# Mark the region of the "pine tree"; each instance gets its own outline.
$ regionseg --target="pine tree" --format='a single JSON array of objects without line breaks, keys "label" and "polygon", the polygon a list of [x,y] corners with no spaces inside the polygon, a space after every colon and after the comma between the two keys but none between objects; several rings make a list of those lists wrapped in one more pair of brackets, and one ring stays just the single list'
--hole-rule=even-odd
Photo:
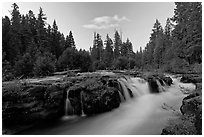
[{"label": "pine tree", "polygon": [[60,46],[60,33],[58,31],[58,27],[55,20],[54,19],[53,26],[51,32],[51,36],[52,34],[51,39],[52,37],[51,43],[52,41],[51,46],[52,44],[51,49],[51,53],[56,56],[57,60],[59,58],[61,51],[62,50]]},{"label": "pine tree", "polygon": [[104,57],[104,61],[106,65],[106,67],[110,68],[112,64],[113,58],[113,42],[109,36],[108,34],[107,34],[105,42],[106,48],[105,46]]},{"label": "pine tree", "polygon": [[44,13],[43,12],[42,8],[40,7],[38,16],[37,21],[37,44],[40,51],[42,53],[50,49],[48,47],[48,42],[46,38],[46,30],[45,26],[46,20],[48,18],[46,18]]},{"label": "pine tree", "polygon": [[68,36],[66,37],[65,46],[65,50],[67,48],[71,48],[76,49],[75,43],[72,33],[72,31],[70,31]]},{"label": "pine tree", "polygon": [[173,18],[172,19],[173,21],[177,23],[174,30],[172,35],[173,37],[173,44],[176,50],[177,54],[178,57],[187,60],[189,64],[196,62],[201,63],[202,59],[202,7],[201,2],[176,2],[176,8],[174,12],[175,13]]},{"label": "pine tree", "polygon": [[10,35],[11,31],[10,33],[11,25],[10,20],[8,16],[5,16],[5,18],[2,18],[2,52],[4,56],[3,55],[3,60],[1,61],[8,61],[10,62],[12,57],[11,52],[10,53],[12,47],[10,47],[10,42],[9,42],[11,39],[11,33]]},{"label": "pine tree", "polygon": [[28,17],[26,17],[23,15],[22,14],[21,28],[20,32],[21,31],[20,35],[21,33],[21,42],[22,46],[20,50],[21,55],[24,55],[25,51],[26,51],[27,47],[29,44],[32,38],[32,33],[29,26],[28,21]]},{"label": "pine tree", "polygon": [[[147,60],[146,60],[149,65],[153,66],[153,67],[158,65],[156,62],[156,65],[154,61],[156,60],[153,58],[157,56],[157,53],[154,53],[156,45],[158,42],[158,41],[160,38],[161,33],[163,33],[163,30],[161,25],[159,21],[156,19],[156,21],[154,25],[152,30],[153,32],[151,34],[150,40],[146,50],[146,56]],[[158,44],[157,48],[159,46]]]},{"label": "pine tree", "polygon": [[122,42],[121,38],[118,32],[119,31],[115,31],[114,40],[114,59],[117,59],[120,55],[120,53]]},{"label": "pine tree", "polygon": [[20,14],[18,5],[15,3],[12,5],[13,9],[11,13],[11,29],[10,33],[12,38],[10,42],[10,54],[9,59],[11,64],[14,65],[14,62],[17,61],[20,56],[20,49],[22,48],[20,35],[21,21],[21,16]]},{"label": "pine tree", "polygon": [[37,21],[35,16],[33,12],[34,11],[29,10],[29,11],[26,17],[27,17],[28,22],[30,30],[32,34],[31,38],[32,37],[33,37],[36,44],[37,42]]}]

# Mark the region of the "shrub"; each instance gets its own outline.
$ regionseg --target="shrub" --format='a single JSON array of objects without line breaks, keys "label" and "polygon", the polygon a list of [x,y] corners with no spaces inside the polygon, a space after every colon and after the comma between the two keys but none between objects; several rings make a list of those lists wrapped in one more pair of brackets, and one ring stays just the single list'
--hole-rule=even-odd
[{"label": "shrub", "polygon": [[46,52],[45,54],[41,55],[39,55],[39,58],[38,56],[34,65],[34,75],[37,76],[44,76],[52,74],[55,70],[55,66],[56,60],[54,56],[55,55],[53,55],[50,53]]},{"label": "shrub", "polygon": [[34,62],[32,58],[29,53],[27,53],[21,57],[15,64],[14,69],[15,67],[15,75],[18,76],[22,76],[20,75],[27,76],[32,75],[33,68]]}]

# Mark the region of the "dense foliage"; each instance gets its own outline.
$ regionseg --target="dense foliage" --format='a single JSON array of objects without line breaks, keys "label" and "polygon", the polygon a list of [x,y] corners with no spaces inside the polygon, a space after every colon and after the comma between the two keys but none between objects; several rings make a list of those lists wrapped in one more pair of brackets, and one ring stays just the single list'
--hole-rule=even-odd
[{"label": "dense foliage", "polygon": [[65,38],[64,34],[59,31],[56,21],[54,19],[52,27],[46,21],[47,18],[41,7],[37,16],[31,10],[25,15],[20,14],[18,5],[15,2],[12,6],[13,10],[11,12],[11,19],[6,15],[2,20],[2,53],[3,57],[2,60],[3,76],[3,80],[10,80],[16,77],[22,78],[23,77],[42,76],[49,75],[56,71],[60,71],[68,69],[81,69],[81,71],[88,71],[91,67],[91,59],[88,51],[82,50],[77,50],[75,44],[73,35],[71,31],[69,33]]},{"label": "dense foliage", "polygon": [[178,72],[186,72],[190,68],[197,71],[197,67],[201,67],[202,59],[202,6],[200,2],[175,2],[176,6],[173,17],[167,19],[165,27],[163,28],[157,18],[153,27],[150,39],[145,48],[135,52],[133,50],[133,46],[131,42],[128,38],[124,43],[118,31],[115,31],[114,37],[112,40],[107,33],[106,40],[103,41],[99,33],[94,33],[93,45],[90,49],[90,51],[81,50],[77,50],[72,32],[71,30],[65,38],[64,34],[59,31],[55,19],[52,26],[46,23],[47,18],[41,7],[37,16],[30,10],[27,15],[21,15],[17,3],[12,5],[13,9],[11,12],[11,20],[8,16],[2,17],[2,56],[3,80],[8,80],[17,77],[29,77],[34,76],[49,75],[56,71],[61,71],[69,69],[79,69],[82,71],[91,71],[99,69],[161,69],[165,71]]}]

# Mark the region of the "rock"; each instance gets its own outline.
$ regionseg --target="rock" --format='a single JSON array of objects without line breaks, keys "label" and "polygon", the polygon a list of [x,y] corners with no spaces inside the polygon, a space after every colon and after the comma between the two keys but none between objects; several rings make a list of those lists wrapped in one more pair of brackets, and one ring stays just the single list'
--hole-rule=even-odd
[{"label": "rock", "polygon": [[161,92],[159,91],[159,87],[156,80],[157,80],[155,77],[151,76],[149,76],[147,80],[150,88],[151,93],[157,93]]},{"label": "rock", "polygon": [[108,84],[108,79],[109,81],[110,76],[106,75],[104,77],[103,75],[100,79],[100,80],[103,84],[104,85]]},{"label": "rock", "polygon": [[184,83],[202,83],[202,76],[198,75],[184,74],[181,78],[181,80],[180,81]]},{"label": "rock", "polygon": [[90,115],[100,113],[109,111],[115,108],[119,107],[120,103],[120,98],[118,93],[116,89],[111,87],[106,87],[108,88],[103,88],[98,91],[101,93],[95,93],[97,94],[92,93],[92,94],[87,93],[87,92],[83,94],[83,98],[84,96],[82,103],[83,101],[83,108],[84,112],[86,115]]},{"label": "rock", "polygon": [[163,80],[169,87],[172,83],[173,85],[173,80],[169,77],[163,77]]},{"label": "rock", "polygon": [[180,108],[182,114],[188,114],[193,113],[198,110],[200,105],[202,105],[202,96],[199,96],[199,93],[195,93],[197,92],[193,93],[189,95],[183,99],[182,104]]},{"label": "rock", "polygon": [[82,93],[85,88],[84,85],[78,84],[76,84],[74,85],[69,88],[67,94],[68,92],[68,97],[70,101],[72,108],[73,106],[74,114],[81,115],[82,110],[81,105],[82,107],[81,102],[81,91]]},{"label": "rock", "polygon": [[161,135],[175,135],[175,134],[169,127],[164,129],[163,128]]},{"label": "rock", "polygon": [[[146,79],[147,80],[150,88],[150,91],[153,93],[157,93],[162,92],[159,90],[164,88],[160,87],[161,84],[161,86],[163,86],[168,85],[169,87],[172,83],[173,85],[173,80],[169,77],[166,76],[162,74],[156,74],[158,73],[154,74],[155,73],[151,74],[150,74],[143,79]],[[159,86],[158,84],[160,83],[160,85]],[[164,91],[163,89],[162,91]]]},{"label": "rock", "polygon": [[64,113],[64,106],[65,94],[66,96],[65,91],[65,89],[62,89],[60,86],[56,85],[52,85],[48,87],[45,94],[45,105],[44,103],[45,110],[50,110],[47,112],[52,112],[53,114],[53,112],[57,115],[61,115],[61,117]]},{"label": "rock", "polygon": [[4,87],[2,98],[3,99],[2,112],[3,118],[2,116],[3,125],[10,126],[21,124],[29,124],[37,122],[42,120],[53,119],[57,117],[59,117],[64,114],[64,89],[62,88],[58,85],[52,84],[54,85],[48,84],[44,85],[42,84],[38,85],[34,84],[30,84],[24,85],[26,84],[22,85],[16,85],[16,86],[21,88],[18,88]]},{"label": "rock", "polygon": [[69,94],[68,96],[71,104],[74,110],[75,114],[81,115],[82,111],[82,106],[83,108],[83,110],[86,115],[91,115],[104,112],[109,111],[115,108],[119,107],[120,103],[120,99],[119,95],[118,90],[119,89],[115,88],[116,84],[116,80],[111,79],[109,82],[109,77],[99,77],[101,78],[96,78],[88,79],[86,80],[69,88]]}]

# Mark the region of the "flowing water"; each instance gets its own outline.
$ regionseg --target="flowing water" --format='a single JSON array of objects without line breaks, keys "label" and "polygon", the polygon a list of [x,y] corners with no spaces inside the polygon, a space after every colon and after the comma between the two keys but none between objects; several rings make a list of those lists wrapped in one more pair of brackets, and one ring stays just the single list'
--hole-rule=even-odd
[{"label": "flowing water", "polygon": [[[119,108],[115,109],[110,112],[103,113],[95,116],[87,117],[66,116],[56,122],[52,125],[48,127],[46,126],[38,128],[33,129],[22,134],[67,134],[71,135],[74,134],[83,135],[87,135],[91,134],[98,135],[112,134],[116,135],[123,134],[127,135],[128,134],[142,135],[149,134],[147,135],[160,134],[161,131],[167,123],[169,118],[175,118],[180,114],[179,109],[181,105],[182,99],[186,96],[181,92],[180,87],[187,88],[192,91],[196,86],[192,84],[186,84],[180,83],[177,79],[173,78],[173,85],[169,87],[165,86],[164,88],[160,85],[160,90],[166,90],[158,94],[151,94],[149,90],[148,83],[140,78],[121,78],[119,81],[123,90],[124,94],[126,100],[122,103]],[[132,91],[132,93],[129,92]]]},{"label": "flowing water", "polygon": [[70,102],[69,97],[68,99],[69,89],[67,92],[67,95],[65,103],[65,116],[72,115],[73,115],[74,112],[72,111],[74,111]]}]

